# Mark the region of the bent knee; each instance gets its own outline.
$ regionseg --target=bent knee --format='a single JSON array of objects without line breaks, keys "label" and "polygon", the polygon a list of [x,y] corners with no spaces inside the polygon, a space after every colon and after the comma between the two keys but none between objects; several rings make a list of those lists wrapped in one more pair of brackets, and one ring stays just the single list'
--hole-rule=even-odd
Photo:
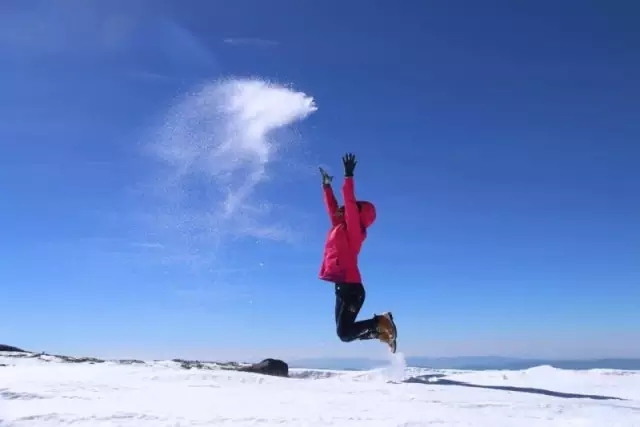
[{"label": "bent knee", "polygon": [[354,340],[354,339],[349,333],[348,335],[348,331],[343,328],[337,328],[336,333],[339,338],[342,342],[349,342]]}]

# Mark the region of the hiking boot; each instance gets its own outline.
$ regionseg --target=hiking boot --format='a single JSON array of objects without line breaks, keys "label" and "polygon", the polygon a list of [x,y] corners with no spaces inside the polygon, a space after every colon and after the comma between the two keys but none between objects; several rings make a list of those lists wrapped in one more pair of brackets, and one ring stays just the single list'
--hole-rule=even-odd
[{"label": "hiking boot", "polygon": [[397,331],[393,316],[391,312],[385,312],[380,315],[376,315],[378,338],[381,341],[389,345],[391,352],[394,353],[396,352],[396,343]]}]

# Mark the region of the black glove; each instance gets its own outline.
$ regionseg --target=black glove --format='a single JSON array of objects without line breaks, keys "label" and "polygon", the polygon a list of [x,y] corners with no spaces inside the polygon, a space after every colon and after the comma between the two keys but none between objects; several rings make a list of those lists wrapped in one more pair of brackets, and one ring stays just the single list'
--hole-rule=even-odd
[{"label": "black glove", "polygon": [[355,159],[355,155],[351,153],[347,153],[342,159],[344,165],[345,177],[353,177],[353,173],[357,162]]}]

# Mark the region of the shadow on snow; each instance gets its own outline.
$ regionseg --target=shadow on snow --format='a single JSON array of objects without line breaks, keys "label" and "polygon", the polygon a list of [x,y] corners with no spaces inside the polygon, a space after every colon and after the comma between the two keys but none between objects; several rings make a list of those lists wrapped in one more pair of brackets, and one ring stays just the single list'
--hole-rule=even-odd
[{"label": "shadow on snow", "polygon": [[413,383],[435,385],[447,385],[497,390],[527,393],[563,398],[606,400],[626,400],[621,398],[608,396],[571,393],[567,393],[535,388],[510,386],[490,385],[482,385],[442,378],[446,375],[440,374],[432,374],[413,377],[402,381],[408,383]]}]

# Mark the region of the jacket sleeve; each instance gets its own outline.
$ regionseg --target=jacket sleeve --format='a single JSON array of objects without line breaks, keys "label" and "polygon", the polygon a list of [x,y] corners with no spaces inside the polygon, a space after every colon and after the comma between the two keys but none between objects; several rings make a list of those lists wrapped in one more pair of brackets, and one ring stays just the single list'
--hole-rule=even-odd
[{"label": "jacket sleeve", "polygon": [[359,252],[361,246],[364,239],[364,235],[360,219],[360,215],[356,201],[353,177],[345,177],[344,183],[342,188],[345,208],[345,219],[350,243],[353,245],[354,249]]},{"label": "jacket sleeve", "polygon": [[337,225],[338,221],[335,215],[338,208],[338,206],[331,184],[323,184],[324,202],[332,224],[333,226]]}]

